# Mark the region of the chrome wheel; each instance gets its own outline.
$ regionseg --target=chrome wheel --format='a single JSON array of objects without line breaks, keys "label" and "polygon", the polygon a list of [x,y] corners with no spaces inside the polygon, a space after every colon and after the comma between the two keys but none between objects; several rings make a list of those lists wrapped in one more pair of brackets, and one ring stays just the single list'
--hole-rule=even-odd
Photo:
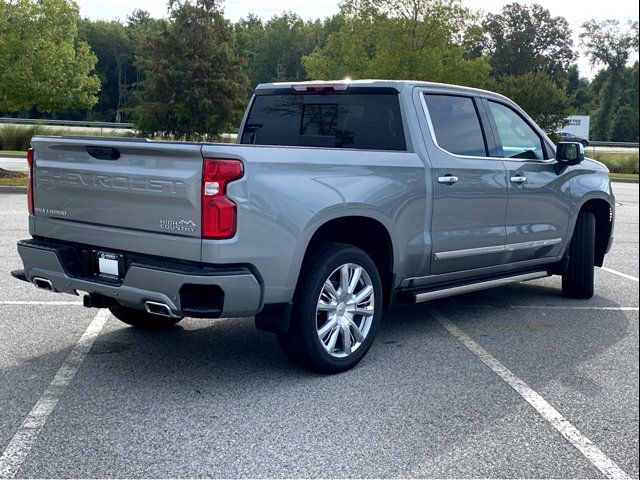
[{"label": "chrome wheel", "polygon": [[333,271],[325,281],[318,299],[316,311],[316,329],[319,340],[327,353],[336,358],[344,358],[352,354],[364,343],[372,325],[375,308],[375,296],[373,284],[370,276],[364,268],[354,263],[348,263],[342,265]]}]

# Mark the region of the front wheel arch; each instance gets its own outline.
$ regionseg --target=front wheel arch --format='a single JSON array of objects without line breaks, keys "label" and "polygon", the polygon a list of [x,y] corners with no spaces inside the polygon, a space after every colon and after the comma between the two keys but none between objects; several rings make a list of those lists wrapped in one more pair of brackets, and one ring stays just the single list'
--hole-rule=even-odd
[{"label": "front wheel arch", "polygon": [[[578,215],[584,212],[589,212],[594,214],[596,223],[595,246],[595,251],[594,262],[595,266],[602,267],[604,262],[604,258],[606,254],[613,228],[613,208],[606,200],[600,199],[592,199],[584,203],[581,207]],[[575,225],[574,232],[575,234]]]}]

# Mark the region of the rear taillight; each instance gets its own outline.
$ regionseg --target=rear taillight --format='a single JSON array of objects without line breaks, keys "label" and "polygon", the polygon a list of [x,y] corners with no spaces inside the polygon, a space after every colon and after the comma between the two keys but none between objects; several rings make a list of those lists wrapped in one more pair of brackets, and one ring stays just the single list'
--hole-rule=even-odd
[{"label": "rear taillight", "polygon": [[34,176],[33,171],[34,165],[34,151],[32,147],[27,150],[28,175],[27,188],[27,196],[28,210],[29,214],[34,214],[34,197],[33,186]]},{"label": "rear taillight", "polygon": [[205,158],[203,162],[202,189],[202,238],[213,239],[225,239],[233,237],[236,233],[237,219],[237,205],[227,197],[227,186],[229,182],[241,178],[244,173],[242,162],[238,160]]}]

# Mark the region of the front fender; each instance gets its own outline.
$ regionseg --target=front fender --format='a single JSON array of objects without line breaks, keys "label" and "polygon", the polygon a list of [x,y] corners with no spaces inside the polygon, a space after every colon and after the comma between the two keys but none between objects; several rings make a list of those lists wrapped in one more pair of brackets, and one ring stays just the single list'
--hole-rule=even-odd
[{"label": "front fender", "polygon": [[563,249],[560,253],[561,257],[570,243],[580,211],[585,207],[587,203],[596,200],[606,202],[611,210],[611,228],[613,231],[613,224],[615,220],[615,197],[613,193],[607,167],[596,161],[590,159],[586,159],[582,163],[567,170],[563,175],[567,175],[569,178],[571,197],[570,219],[569,228],[570,235]]}]

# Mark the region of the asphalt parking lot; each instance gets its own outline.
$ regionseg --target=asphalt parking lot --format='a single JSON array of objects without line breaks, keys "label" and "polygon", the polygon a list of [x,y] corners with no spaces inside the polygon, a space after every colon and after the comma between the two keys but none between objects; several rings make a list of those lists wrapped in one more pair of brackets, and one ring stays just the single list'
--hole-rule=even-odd
[{"label": "asphalt parking lot", "polygon": [[596,297],[586,302],[560,297],[560,278],[554,277],[415,306],[397,308],[387,314],[374,346],[362,363],[350,372],[335,376],[319,376],[300,370],[286,360],[272,335],[255,330],[252,319],[185,320],[168,332],[140,332],[103,313],[83,308],[77,298],[45,292],[10,278],[9,270],[21,267],[14,242],[27,236],[24,195],[0,194],[0,476],[51,478],[56,477],[519,477],[569,478],[638,477],[638,257],[638,184],[614,184],[618,202],[615,244],[603,268],[596,272]]}]

